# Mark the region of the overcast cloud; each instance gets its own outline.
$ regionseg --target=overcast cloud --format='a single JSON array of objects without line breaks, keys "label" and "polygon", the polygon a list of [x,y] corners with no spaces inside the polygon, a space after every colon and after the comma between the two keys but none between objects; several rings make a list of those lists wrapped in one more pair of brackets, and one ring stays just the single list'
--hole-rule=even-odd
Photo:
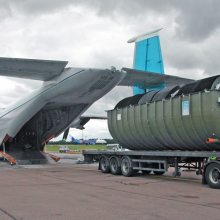
[{"label": "overcast cloud", "polygon": [[[218,0],[183,1],[169,0],[171,1],[157,0],[116,0],[107,1],[101,0],[37,0],[0,0],[0,27],[1,31],[0,40],[0,56],[7,57],[58,60],[64,60],[69,61],[68,66],[77,67],[91,67],[106,68],[113,66],[119,69],[123,67],[132,67],[134,44],[126,44],[128,39],[145,32],[161,28],[160,37],[165,70],[166,74],[198,79],[219,74],[220,64],[219,60],[220,54],[220,45],[219,41],[220,35],[220,4]],[[19,98],[23,97],[28,93],[41,86],[42,82],[12,78],[0,77],[0,108],[3,108]],[[132,95],[131,88],[122,88],[118,87],[97,102],[89,109],[88,113],[104,114],[104,110],[111,110],[120,99]],[[84,137],[91,138],[105,138],[110,137],[107,127],[107,122],[94,120],[88,123],[84,132]],[[82,136],[82,132],[71,128],[71,134],[78,139]]]}]

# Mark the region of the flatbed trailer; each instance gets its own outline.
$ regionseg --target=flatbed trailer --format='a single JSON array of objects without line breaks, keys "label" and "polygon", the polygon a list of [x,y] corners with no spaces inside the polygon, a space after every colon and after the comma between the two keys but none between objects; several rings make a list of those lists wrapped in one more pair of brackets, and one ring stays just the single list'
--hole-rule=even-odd
[{"label": "flatbed trailer", "polygon": [[[212,188],[220,188],[220,161],[217,159],[220,158],[220,151],[172,151],[168,150],[162,151],[95,151],[83,150],[84,161],[92,164],[95,160],[99,162],[99,169],[103,173],[111,173],[114,175],[118,175],[122,174],[127,177],[131,176],[136,172],[141,171],[145,174],[148,174],[153,171],[157,175],[162,175],[167,172],[169,167],[174,167],[175,170],[172,175],[175,177],[181,176],[181,168],[186,168],[189,170],[196,170],[196,175],[202,175],[202,184],[208,184]],[[213,157],[213,159],[209,159]]]}]

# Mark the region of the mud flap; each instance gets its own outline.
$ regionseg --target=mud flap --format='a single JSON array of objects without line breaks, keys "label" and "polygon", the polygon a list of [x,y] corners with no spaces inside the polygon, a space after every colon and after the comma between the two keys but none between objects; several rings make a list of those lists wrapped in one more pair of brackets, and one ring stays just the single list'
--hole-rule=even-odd
[{"label": "mud flap", "polygon": [[84,162],[93,163],[93,155],[84,155]]}]

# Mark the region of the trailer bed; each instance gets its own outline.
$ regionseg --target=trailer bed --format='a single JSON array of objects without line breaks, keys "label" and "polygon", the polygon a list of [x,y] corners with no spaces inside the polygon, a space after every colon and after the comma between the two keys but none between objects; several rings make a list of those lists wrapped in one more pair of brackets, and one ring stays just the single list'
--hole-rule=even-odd
[{"label": "trailer bed", "polygon": [[181,157],[220,157],[220,151],[94,151],[86,150],[81,153],[85,156],[88,155],[119,155],[138,156],[162,156]]}]

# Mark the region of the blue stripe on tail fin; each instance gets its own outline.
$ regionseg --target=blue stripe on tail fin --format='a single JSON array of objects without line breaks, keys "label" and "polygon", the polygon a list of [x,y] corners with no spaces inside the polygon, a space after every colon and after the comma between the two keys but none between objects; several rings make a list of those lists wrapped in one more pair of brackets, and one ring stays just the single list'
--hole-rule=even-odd
[{"label": "blue stripe on tail fin", "polygon": [[[158,35],[158,31],[162,29],[159,29],[152,32],[143,34],[133,38],[128,41],[129,43],[134,42],[135,42],[134,66],[134,69],[152,72],[157,73],[164,74],[164,69],[162,55],[161,51],[160,40]],[[143,88],[133,87],[133,91],[134,95],[138,94],[142,94],[152,90],[158,90],[164,88],[164,84],[162,84],[156,88],[152,89],[148,88]]]}]

